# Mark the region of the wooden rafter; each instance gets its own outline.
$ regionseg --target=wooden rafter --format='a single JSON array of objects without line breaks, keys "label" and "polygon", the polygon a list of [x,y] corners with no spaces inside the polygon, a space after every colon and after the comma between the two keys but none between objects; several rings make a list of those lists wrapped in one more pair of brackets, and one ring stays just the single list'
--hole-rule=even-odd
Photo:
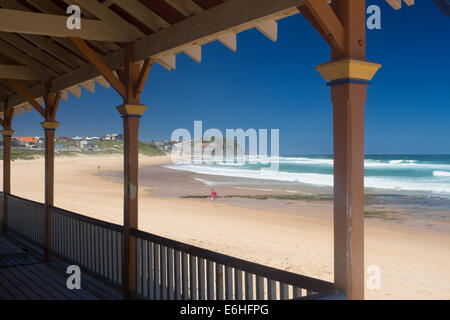
[{"label": "wooden rafter", "polygon": [[61,92],[56,93],[52,93],[47,90],[48,91],[46,95],[44,96],[45,106],[45,117],[46,121],[55,121],[56,113],[62,96]]},{"label": "wooden rafter", "polygon": [[153,11],[160,16],[165,20],[171,24],[174,24],[179,22],[185,19],[186,17],[177,10],[168,4],[163,0],[154,0],[150,1],[144,1],[145,4]]},{"label": "wooden rafter", "polygon": [[4,54],[15,61],[19,63],[27,66],[42,74],[42,76],[47,78],[51,78],[51,76],[58,76],[59,74],[53,70],[38,62],[27,54],[22,51],[11,45],[7,42],[1,39],[0,40],[0,52]]},{"label": "wooden rafter", "polygon": [[14,89],[17,92],[25,98],[35,109],[38,112],[45,118],[45,110],[28,92],[19,82],[14,79],[5,79]]},{"label": "wooden rafter", "polygon": [[0,37],[30,55],[36,60],[37,60],[42,64],[60,74],[71,71],[71,68],[52,56],[41,50],[37,47],[25,40],[19,36],[11,33],[4,32],[0,32]]},{"label": "wooden rafter", "polygon": [[333,47],[343,52],[345,49],[345,38],[344,27],[342,23],[336,15],[333,10],[329,5],[327,0],[305,0],[305,4],[309,10],[310,14],[314,17],[316,26],[318,25],[321,34],[326,36]]},{"label": "wooden rafter", "polygon": [[318,22],[314,16],[311,12],[308,6],[304,5],[298,8],[304,17],[315,29],[330,46],[332,45],[330,39],[323,29],[321,27]]},{"label": "wooden rafter", "polygon": [[122,82],[118,79],[108,67],[100,58],[86,43],[83,39],[77,38],[69,38],[81,52],[91,63],[115,89],[124,99],[127,94],[126,88]]},{"label": "wooden rafter", "polygon": [[176,9],[184,15],[188,17],[189,16],[196,14],[198,14],[204,11],[198,4],[191,0],[166,0],[167,3]]},{"label": "wooden rafter", "polygon": [[153,63],[153,59],[147,58],[144,62],[136,82],[135,90],[134,94],[135,98],[141,95],[142,92],[147,78]]},{"label": "wooden rafter", "polygon": [[154,31],[170,26],[170,24],[158,15],[147,6],[138,0],[116,0],[115,5],[121,8],[131,14],[139,21],[140,21],[147,27]]}]

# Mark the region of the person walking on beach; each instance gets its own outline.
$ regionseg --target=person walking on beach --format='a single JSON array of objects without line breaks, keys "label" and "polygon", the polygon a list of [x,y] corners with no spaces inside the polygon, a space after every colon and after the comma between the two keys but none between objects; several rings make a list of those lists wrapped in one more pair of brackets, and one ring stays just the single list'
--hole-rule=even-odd
[{"label": "person walking on beach", "polygon": [[211,202],[215,208],[216,206],[215,200],[217,196],[217,192],[216,192],[213,187],[211,190]]}]

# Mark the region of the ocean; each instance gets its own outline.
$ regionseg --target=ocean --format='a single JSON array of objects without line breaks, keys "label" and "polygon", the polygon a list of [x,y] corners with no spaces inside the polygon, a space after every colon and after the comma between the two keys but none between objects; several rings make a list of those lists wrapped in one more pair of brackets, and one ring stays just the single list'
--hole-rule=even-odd
[{"label": "ocean", "polygon": [[[450,199],[450,155],[366,155],[365,160],[365,184],[366,192],[407,195],[434,196]],[[212,163],[206,160],[202,163],[198,164],[185,163],[169,165],[165,167],[172,169],[190,171],[199,174],[239,178],[238,181],[259,179],[276,183],[285,182],[291,185],[307,185],[321,187],[333,187],[333,161],[332,156],[289,155],[276,158],[264,158],[246,157],[238,163],[216,162]],[[278,162],[278,170],[271,169],[271,161]],[[230,181],[229,183],[242,183]],[[212,185],[215,181],[209,181]]]}]

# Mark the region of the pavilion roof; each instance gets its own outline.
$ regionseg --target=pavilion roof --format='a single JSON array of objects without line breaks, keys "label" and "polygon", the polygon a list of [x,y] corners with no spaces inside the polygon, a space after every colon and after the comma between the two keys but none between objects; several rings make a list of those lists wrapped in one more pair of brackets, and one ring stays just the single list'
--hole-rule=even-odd
[{"label": "pavilion roof", "polygon": [[[149,57],[169,70],[176,69],[176,55],[183,52],[196,61],[201,63],[202,53],[202,45],[215,41],[219,41],[233,51],[237,50],[236,34],[255,27],[274,42],[277,38],[277,20],[300,13],[298,8],[304,4],[304,0],[92,0],[0,0],[0,115],[5,105],[15,108],[15,114],[32,111],[32,107],[22,95],[9,85],[7,78],[15,79],[38,102],[42,104],[46,86],[50,85],[52,90],[62,92],[63,99],[67,99],[69,93],[79,98],[83,88],[94,93],[96,83],[109,88],[109,83],[101,76],[99,71],[82,55],[69,37],[83,38],[90,48],[94,50],[111,70],[117,71],[123,67],[125,48],[128,43],[135,43],[135,61],[140,62]],[[67,7],[74,4],[81,8],[81,30],[70,30],[65,26],[68,18]],[[398,10],[401,0],[385,0]],[[410,6],[415,0],[403,0]]]}]

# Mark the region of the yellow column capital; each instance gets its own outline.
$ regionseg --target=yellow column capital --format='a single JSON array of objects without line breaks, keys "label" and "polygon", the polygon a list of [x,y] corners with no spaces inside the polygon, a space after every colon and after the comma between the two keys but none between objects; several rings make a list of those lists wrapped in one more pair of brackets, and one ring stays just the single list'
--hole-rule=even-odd
[{"label": "yellow column capital", "polygon": [[5,136],[12,136],[14,134],[15,130],[8,130],[4,129],[6,130],[1,130],[2,135]]},{"label": "yellow column capital", "polygon": [[46,129],[54,129],[58,128],[58,127],[60,123],[56,121],[44,121],[40,123],[43,128]]},{"label": "yellow column capital", "polygon": [[333,61],[317,66],[316,69],[322,76],[326,81],[334,81],[346,79],[357,80],[370,81],[378,70],[383,66],[383,65],[367,61],[348,58],[344,59]]},{"label": "yellow column capital", "polygon": [[148,107],[144,105],[138,105],[124,104],[117,107],[116,108],[119,112],[121,115],[136,116],[142,116],[145,111]]}]

